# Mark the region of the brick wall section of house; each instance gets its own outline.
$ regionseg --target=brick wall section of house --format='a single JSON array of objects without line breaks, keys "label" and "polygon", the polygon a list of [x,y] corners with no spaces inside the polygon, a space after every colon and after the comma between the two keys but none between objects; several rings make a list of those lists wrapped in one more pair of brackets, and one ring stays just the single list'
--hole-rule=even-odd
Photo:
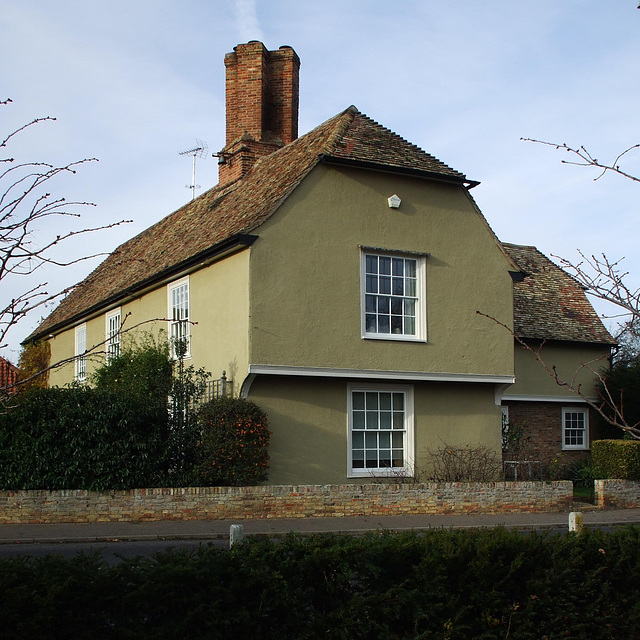
[{"label": "brick wall section of house", "polygon": [[594,485],[595,504],[600,508],[613,509],[621,509],[636,508],[640,507],[640,482],[627,480],[615,479],[605,479],[601,480],[595,480]]},{"label": "brick wall section of house", "polygon": [[[589,455],[589,450],[562,450],[562,407],[573,406],[585,407],[586,405],[572,405],[569,401],[565,404],[557,402],[504,402],[508,406],[509,416],[509,424],[524,428],[524,436],[527,440],[521,458],[540,461],[546,466],[552,464],[557,459],[559,464],[565,465],[578,460],[583,459]],[[589,410],[589,437],[590,441],[598,439],[598,418],[594,411]],[[504,459],[511,459],[510,454],[505,452]]]},{"label": "brick wall section of house", "polygon": [[216,488],[144,489],[100,493],[74,490],[58,491],[0,491],[0,524],[51,523],[128,522],[173,520],[240,519],[331,517],[437,514],[465,514],[567,511],[572,501],[572,483],[567,481],[558,482],[430,483],[411,485],[325,485],[244,487],[240,488],[220,487]]},{"label": "brick wall section of house", "polygon": [[219,165],[219,184],[227,184],[244,176],[256,160],[295,140],[298,136],[299,88],[299,74],[300,60],[292,47],[284,46],[274,51],[268,51],[261,42],[253,41],[235,47],[233,52],[225,55],[226,79],[226,145],[222,152],[224,162]]},{"label": "brick wall section of house", "polygon": [[17,381],[19,371],[17,367],[7,360],[1,357],[0,358],[0,391],[6,391],[10,393],[14,391],[13,388]]}]

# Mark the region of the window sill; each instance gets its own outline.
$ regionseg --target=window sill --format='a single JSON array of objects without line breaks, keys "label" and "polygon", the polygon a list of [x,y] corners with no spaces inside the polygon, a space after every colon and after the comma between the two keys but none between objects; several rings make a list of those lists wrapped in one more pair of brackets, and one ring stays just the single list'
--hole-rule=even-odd
[{"label": "window sill", "polygon": [[365,334],[360,337],[365,340],[379,340],[383,341],[406,342],[421,343],[426,344],[427,340],[424,338],[411,336],[407,336],[399,334]]}]

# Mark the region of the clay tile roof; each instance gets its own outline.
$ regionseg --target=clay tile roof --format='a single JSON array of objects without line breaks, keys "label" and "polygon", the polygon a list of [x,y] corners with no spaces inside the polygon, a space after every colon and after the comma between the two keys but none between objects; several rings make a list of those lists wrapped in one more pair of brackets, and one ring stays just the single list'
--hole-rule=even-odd
[{"label": "clay tile roof", "polygon": [[375,166],[406,170],[461,183],[468,182],[466,177],[372,120],[352,106],[291,143],[257,161],[249,172],[241,179],[224,187],[216,186],[120,246],[65,298],[26,340],[33,340],[80,320],[83,316],[97,311],[179,270],[193,260],[243,234],[248,234],[269,218],[320,160],[350,161]]},{"label": "clay tile roof", "polygon": [[517,336],[522,338],[566,341],[613,345],[615,341],[606,329],[587,298],[583,287],[574,279],[534,247],[502,243],[508,254],[525,275],[523,281],[514,283],[514,329]]}]

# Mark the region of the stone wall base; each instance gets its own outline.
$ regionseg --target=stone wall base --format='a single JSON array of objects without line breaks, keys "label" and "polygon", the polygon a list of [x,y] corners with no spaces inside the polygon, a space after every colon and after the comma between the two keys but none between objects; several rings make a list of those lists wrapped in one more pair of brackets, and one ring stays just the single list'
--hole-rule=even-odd
[{"label": "stone wall base", "polygon": [[173,520],[248,519],[441,514],[472,514],[534,512],[558,512],[568,510],[572,501],[572,485],[571,481],[537,482],[464,483],[379,485],[371,484],[235,487],[161,488],[106,492],[95,492],[75,490],[51,491],[0,491],[0,524],[51,523],[130,522]]}]

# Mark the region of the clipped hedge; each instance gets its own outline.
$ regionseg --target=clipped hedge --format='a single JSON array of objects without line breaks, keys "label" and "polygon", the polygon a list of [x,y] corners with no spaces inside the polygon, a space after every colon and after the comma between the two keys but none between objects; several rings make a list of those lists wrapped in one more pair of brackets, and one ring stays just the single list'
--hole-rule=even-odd
[{"label": "clipped hedge", "polygon": [[95,390],[87,387],[33,389],[16,397],[8,411],[0,413],[0,487],[4,490],[31,489],[81,489],[98,491],[156,486],[161,481],[166,455],[167,427],[166,412],[132,395]]},{"label": "clipped hedge", "polygon": [[64,560],[59,558],[0,560],[0,627],[6,640],[123,638],[280,640],[284,638],[348,640],[432,639],[441,640],[534,640],[640,638],[640,528],[631,528],[609,534],[598,532],[551,536],[529,535],[500,528],[491,530],[431,530],[394,535],[381,532],[359,537],[323,534],[305,539],[291,535],[278,543],[252,538],[228,551],[202,545],[197,551],[161,553],[151,558],[130,559],[109,567],[96,555]]},{"label": "clipped hedge", "polygon": [[591,451],[594,468],[599,477],[631,480],[640,480],[640,441],[634,440],[599,440],[592,442]]}]

